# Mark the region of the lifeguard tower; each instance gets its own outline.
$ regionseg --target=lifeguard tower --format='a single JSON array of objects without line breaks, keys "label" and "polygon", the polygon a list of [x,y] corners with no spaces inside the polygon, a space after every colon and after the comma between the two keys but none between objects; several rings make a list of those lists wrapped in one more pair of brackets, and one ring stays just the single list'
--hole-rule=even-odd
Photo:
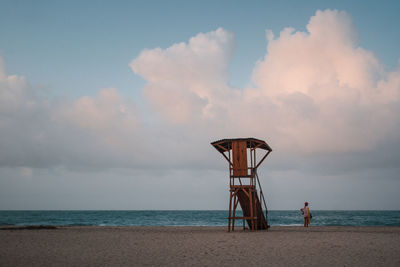
[{"label": "lifeguard tower", "polygon": [[[229,162],[230,192],[228,226],[228,231],[234,231],[235,224],[235,220],[239,219],[243,219],[243,228],[245,228],[245,219],[251,231],[260,230],[269,228],[267,217],[268,212],[266,203],[258,176],[257,169],[269,154],[272,150],[265,141],[253,138],[236,138],[234,139],[223,139],[211,143],[224,157]],[[236,217],[236,210],[239,202],[244,216]],[[256,158],[257,154],[261,158],[258,162]],[[266,211],[264,216],[263,208]],[[257,196],[259,191],[260,198]]]}]

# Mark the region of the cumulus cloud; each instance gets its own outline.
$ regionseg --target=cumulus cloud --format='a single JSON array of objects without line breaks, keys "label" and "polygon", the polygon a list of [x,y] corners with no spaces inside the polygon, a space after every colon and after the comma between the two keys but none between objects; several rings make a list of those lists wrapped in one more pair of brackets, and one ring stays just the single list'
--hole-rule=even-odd
[{"label": "cumulus cloud", "polygon": [[108,89],[102,89],[98,94],[96,98],[85,96],[80,98],[73,104],[72,108],[65,111],[68,118],[84,128],[89,128],[98,131],[103,131],[111,128],[124,129],[135,128],[136,124],[137,124],[135,114],[134,104],[129,105],[124,103],[124,99],[120,96],[115,88]]},{"label": "cumulus cloud", "polygon": [[166,49],[157,48],[155,49],[142,51],[140,55],[132,61],[130,65],[134,73],[141,75],[148,82],[143,90],[148,100],[152,105],[156,109],[169,120],[176,123],[186,123],[191,120],[211,116],[210,112],[211,107],[215,104],[214,102],[223,98],[229,93],[227,84],[229,80],[228,66],[235,48],[235,43],[233,34],[221,28],[214,31],[206,33],[201,33],[190,39],[188,43],[177,43]]},{"label": "cumulus cloud", "polygon": [[199,33],[186,42],[174,44],[167,48],[144,49],[130,64],[134,73],[142,76],[147,82],[143,90],[146,99],[163,119],[149,126],[142,122],[141,112],[133,101],[121,96],[115,88],[103,89],[95,96],[83,96],[75,101],[45,98],[36,94],[36,90],[23,77],[6,74],[4,62],[0,63],[0,110],[2,118],[0,125],[2,136],[0,143],[2,150],[0,162],[3,166],[13,164],[26,167],[63,165],[72,166],[131,167],[194,168],[198,166],[217,166],[210,156],[213,152],[208,143],[218,138],[244,136],[252,136],[265,139],[283,155],[307,156],[365,152],[389,143],[396,144],[399,139],[399,111],[400,73],[399,69],[388,72],[373,53],[360,47],[359,37],[350,17],[346,12],[326,10],[316,12],[307,25],[307,31],[297,31],[292,28],[284,28],[277,37],[270,31],[266,32],[267,41],[266,54],[256,65],[253,72],[254,87],[238,89],[230,87],[228,67],[235,49],[235,40],[233,34],[222,28],[206,33]]},{"label": "cumulus cloud", "polygon": [[[200,34],[190,39],[188,43],[178,43],[166,49],[158,48],[144,51],[131,62],[132,71],[147,80],[144,91],[149,102],[171,122],[178,122],[209,136],[232,136],[239,135],[258,136],[272,141],[275,146],[282,150],[299,154],[322,153],[340,153],[372,150],[398,128],[399,117],[398,112],[399,94],[398,71],[386,72],[382,64],[373,53],[362,48],[359,41],[359,35],[353,24],[351,16],[344,11],[326,10],[316,12],[307,25],[307,31],[297,31],[290,27],[283,29],[277,38],[272,31],[266,30],[268,43],[265,57],[256,64],[253,73],[254,88],[245,88],[240,91],[229,86],[228,72],[227,68],[233,51],[235,42],[232,34],[221,28],[205,34]],[[199,124],[207,129],[197,129]]]},{"label": "cumulus cloud", "polygon": [[48,107],[49,105],[46,100],[38,98],[33,89],[24,77],[13,75],[7,75],[4,61],[0,57],[0,129],[1,133],[0,144],[0,163],[3,165],[20,166],[22,161],[28,162],[29,166],[40,160],[40,156],[34,159],[31,155],[36,154],[40,155],[39,151],[43,148],[39,144],[43,141],[44,135],[42,128],[45,124],[46,118],[49,119]]},{"label": "cumulus cloud", "polygon": [[5,70],[4,60],[0,61],[0,130],[1,134],[0,143],[0,166],[5,166],[45,168],[57,166],[76,167],[88,167],[133,166],[132,161],[134,159],[139,162],[138,156],[132,155],[132,147],[140,147],[140,142],[130,140],[138,140],[139,135],[136,106],[133,102],[121,97],[115,89],[103,89],[94,97],[84,96],[75,101],[47,97],[36,88],[30,85],[24,77],[16,75],[8,75]]},{"label": "cumulus cloud", "polygon": [[[296,32],[292,27],[282,30],[278,38],[274,38],[271,32],[267,32],[268,40],[267,53],[264,59],[258,63],[254,71],[253,77],[256,87],[248,90],[248,94],[262,98],[267,98],[275,104],[276,110],[273,114],[279,114],[280,121],[273,125],[279,128],[282,138],[277,140],[281,146],[295,146],[302,151],[307,152],[330,151],[345,152],[367,150],[376,145],[396,128],[393,128],[398,121],[397,108],[393,108],[393,103],[399,103],[398,93],[400,88],[397,82],[397,72],[386,73],[383,66],[373,54],[359,46],[357,35],[350,16],[346,12],[334,10],[317,11],[307,26],[307,32]],[[289,140],[286,144],[282,139]]]}]

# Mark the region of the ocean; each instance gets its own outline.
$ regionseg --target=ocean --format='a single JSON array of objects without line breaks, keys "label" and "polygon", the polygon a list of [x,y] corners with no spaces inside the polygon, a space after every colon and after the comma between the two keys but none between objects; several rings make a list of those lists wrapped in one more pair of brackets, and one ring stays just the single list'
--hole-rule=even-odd
[{"label": "ocean", "polygon": [[[0,211],[0,225],[47,225],[80,226],[227,226],[228,222],[228,211],[224,210],[161,210],[127,211],[111,210],[109,211]],[[311,210],[313,218],[310,225],[319,226],[400,226],[400,211],[343,211],[321,210]],[[268,212],[268,223],[272,226],[297,226],[303,224],[303,219],[300,211],[273,210]],[[235,224],[240,227],[242,224],[242,220],[237,220]],[[242,213],[239,210],[238,217]]]}]

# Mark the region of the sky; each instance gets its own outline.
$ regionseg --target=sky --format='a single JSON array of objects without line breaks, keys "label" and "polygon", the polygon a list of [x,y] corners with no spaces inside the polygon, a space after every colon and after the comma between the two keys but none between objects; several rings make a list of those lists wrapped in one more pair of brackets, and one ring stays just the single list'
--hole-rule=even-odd
[{"label": "sky", "polygon": [[227,209],[229,197],[228,165],[224,159],[209,143],[224,138],[253,137],[264,140],[274,149],[258,170],[269,210],[298,209],[307,200],[312,209],[349,210],[353,209],[400,210],[400,31],[400,4],[396,1],[88,1],[6,1],[0,0],[0,209],[5,210],[115,210],[170,210]]}]

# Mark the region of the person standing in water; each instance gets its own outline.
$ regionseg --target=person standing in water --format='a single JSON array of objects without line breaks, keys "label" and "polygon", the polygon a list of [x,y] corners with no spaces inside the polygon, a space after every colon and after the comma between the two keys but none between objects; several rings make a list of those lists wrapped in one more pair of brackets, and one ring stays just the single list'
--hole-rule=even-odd
[{"label": "person standing in water", "polygon": [[304,207],[300,209],[303,215],[304,219],[304,227],[308,227],[310,223],[311,215],[308,205],[308,202],[305,202],[304,205]]}]

